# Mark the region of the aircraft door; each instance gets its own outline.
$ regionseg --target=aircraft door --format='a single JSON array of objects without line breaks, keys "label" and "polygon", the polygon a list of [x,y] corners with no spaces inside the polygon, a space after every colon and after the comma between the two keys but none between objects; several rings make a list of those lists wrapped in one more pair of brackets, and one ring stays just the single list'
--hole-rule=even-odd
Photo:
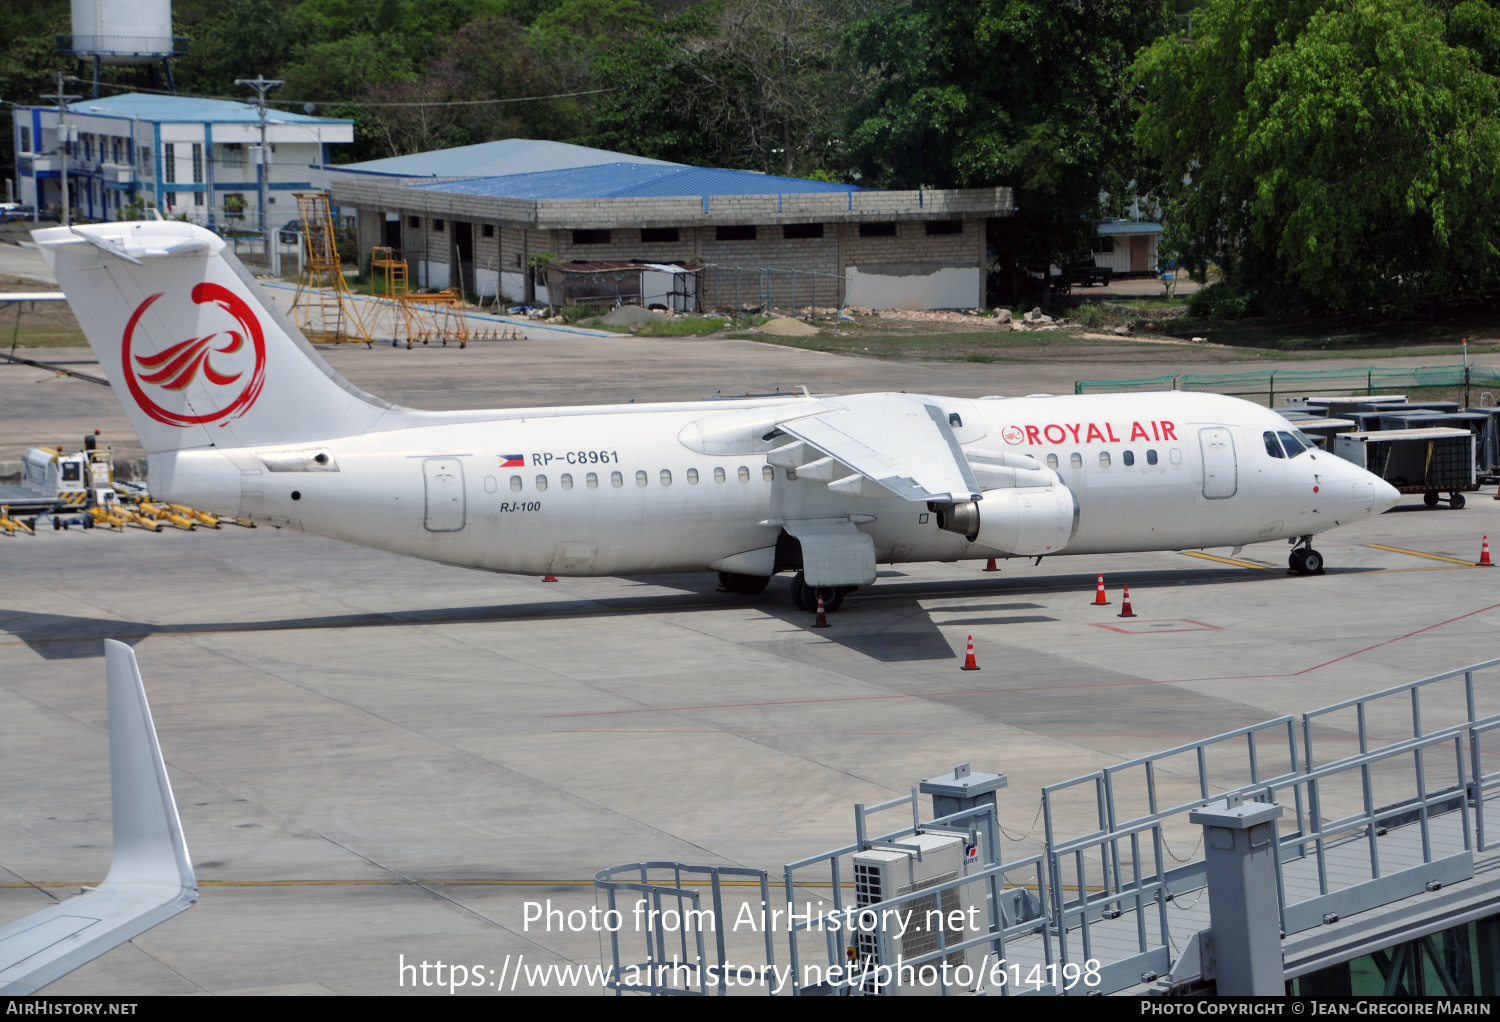
[{"label": "aircraft door", "polygon": [[1223,499],[1233,497],[1238,489],[1236,455],[1232,435],[1229,429],[1222,427],[1200,428],[1200,443],[1203,466],[1203,496],[1207,499]]},{"label": "aircraft door", "polygon": [[428,458],[423,461],[425,503],[425,528],[431,532],[455,532],[464,529],[466,512],[463,474],[461,462],[455,458]]}]

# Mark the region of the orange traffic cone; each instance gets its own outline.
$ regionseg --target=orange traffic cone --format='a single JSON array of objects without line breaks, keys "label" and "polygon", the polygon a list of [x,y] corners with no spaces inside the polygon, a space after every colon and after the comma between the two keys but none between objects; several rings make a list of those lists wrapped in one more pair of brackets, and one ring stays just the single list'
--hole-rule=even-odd
[{"label": "orange traffic cone", "polygon": [[1480,559],[1477,566],[1494,566],[1491,558],[1487,535],[1483,539]]},{"label": "orange traffic cone", "polygon": [[995,572],[1000,570],[997,565],[995,558],[989,558],[986,567],[981,570],[988,572]]},{"label": "orange traffic cone", "polygon": [[1133,611],[1131,603],[1128,585],[1123,588],[1123,607],[1122,611],[1118,616],[1122,618],[1130,618],[1138,616]]},{"label": "orange traffic cone", "polygon": [[960,670],[969,671],[977,671],[981,669],[976,661],[974,650],[973,638],[971,634],[968,638],[966,658]]},{"label": "orange traffic cone", "polygon": [[1098,575],[1096,595],[1092,605],[1097,606],[1104,606],[1110,604],[1106,597],[1103,574]]},{"label": "orange traffic cone", "polygon": [[815,621],[812,627],[817,628],[825,628],[830,627],[826,617],[825,601],[820,591],[818,598],[817,609]]},{"label": "orange traffic cone", "polygon": [[557,578],[554,576],[548,575],[543,578],[543,582],[557,582]]}]

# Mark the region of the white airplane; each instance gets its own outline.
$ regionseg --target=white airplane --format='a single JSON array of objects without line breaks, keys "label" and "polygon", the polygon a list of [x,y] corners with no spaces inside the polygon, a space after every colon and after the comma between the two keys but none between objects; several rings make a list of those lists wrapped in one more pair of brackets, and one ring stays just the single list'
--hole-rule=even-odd
[{"label": "white airplane", "polygon": [[1323,571],[1312,536],[1392,507],[1398,492],[1375,475],[1321,452],[1276,412],[1227,396],[1181,392],[967,399],[902,393],[748,398],[744,400],[439,412],[400,407],[360,391],[329,367],[213,233],[182,222],[152,221],[47,229],[34,233],[148,454],[151,490],[176,502],[445,563],[500,572],[563,576],[718,571],[723,590],[757,594],[777,572],[794,571],[793,598],[810,611],[820,595],[835,609],[849,589],[874,582],[878,563],[1212,548],[1289,540],[1291,568],[1304,575]]}]

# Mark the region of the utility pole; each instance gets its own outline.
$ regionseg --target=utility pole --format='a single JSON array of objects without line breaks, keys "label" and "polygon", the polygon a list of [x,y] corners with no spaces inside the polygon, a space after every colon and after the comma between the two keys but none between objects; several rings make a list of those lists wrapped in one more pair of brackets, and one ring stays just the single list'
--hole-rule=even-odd
[{"label": "utility pole", "polygon": [[271,165],[270,152],[267,141],[267,116],[266,95],[269,90],[285,83],[281,80],[269,80],[258,74],[256,79],[237,79],[235,84],[250,87],[256,91],[259,110],[260,140],[258,168],[259,190],[259,209],[260,227],[263,234],[268,272],[279,272],[276,244],[267,218],[269,171]]},{"label": "utility pole", "polygon": [[[62,226],[71,226],[71,207],[68,182],[68,146],[70,142],[68,127],[64,120],[68,101],[83,98],[79,95],[64,93],[64,82],[78,81],[75,77],[58,72],[56,76],[56,94],[42,95],[41,99],[56,99],[58,112],[57,136],[61,162]],[[41,205],[41,197],[39,193],[36,198],[38,213]]]}]

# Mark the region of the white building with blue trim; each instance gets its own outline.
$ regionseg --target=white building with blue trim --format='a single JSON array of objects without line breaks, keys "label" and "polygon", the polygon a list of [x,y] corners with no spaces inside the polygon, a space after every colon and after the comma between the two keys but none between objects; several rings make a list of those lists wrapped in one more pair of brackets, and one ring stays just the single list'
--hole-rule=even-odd
[{"label": "white building with blue trim", "polygon": [[[353,141],[353,122],[271,109],[267,118],[268,162],[259,160],[260,129],[259,110],[252,103],[142,94],[73,102],[62,118],[78,141],[67,143],[69,188],[73,208],[85,219],[116,220],[122,207],[141,197],[167,215],[186,214],[194,221],[216,227],[258,224],[260,174],[268,172],[267,223],[278,225],[297,217],[297,204],[289,193],[312,187],[313,168],[332,163],[332,146]],[[59,147],[59,110],[46,106],[16,106],[14,124],[19,200],[45,210],[62,206],[62,153]]]}]

